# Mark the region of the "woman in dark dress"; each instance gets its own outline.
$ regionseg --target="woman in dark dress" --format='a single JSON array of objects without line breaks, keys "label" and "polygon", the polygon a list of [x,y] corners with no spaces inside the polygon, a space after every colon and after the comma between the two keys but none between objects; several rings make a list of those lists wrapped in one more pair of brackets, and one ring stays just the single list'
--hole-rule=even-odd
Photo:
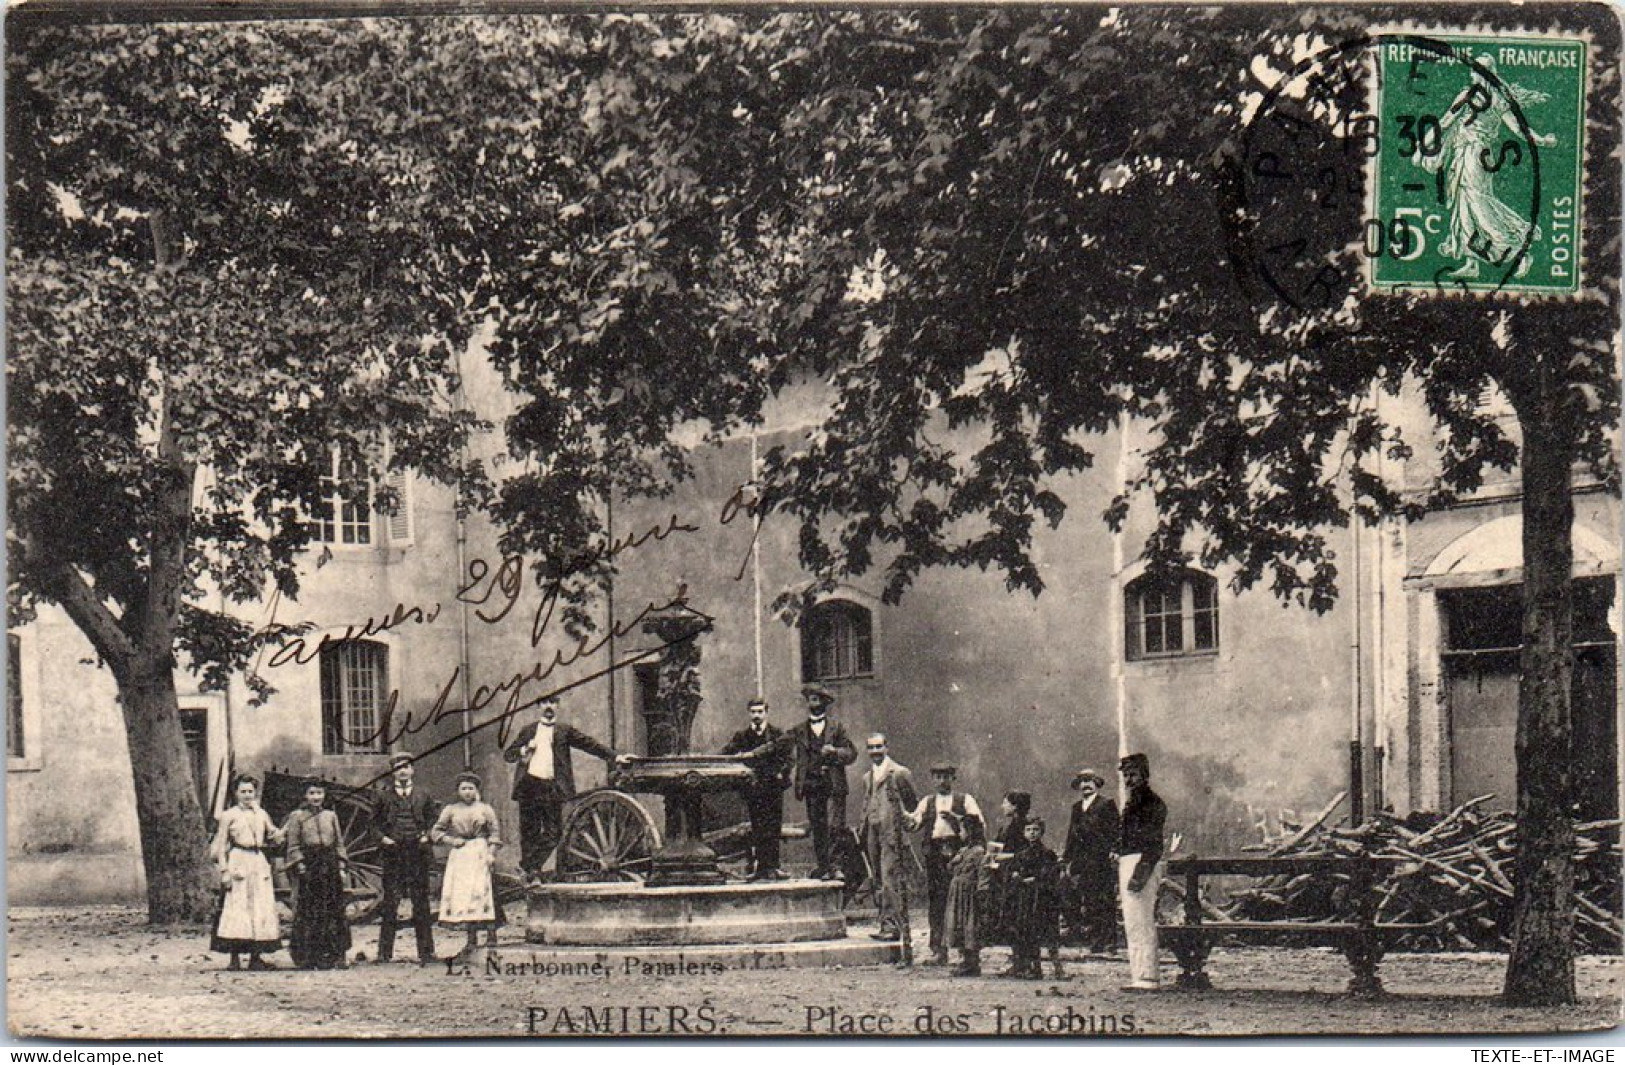
[{"label": "woman in dark dress", "polygon": [[1048,948],[1057,979],[1063,975],[1059,954],[1060,862],[1054,852],[1043,844],[1044,821],[1031,817],[1024,826],[1025,844],[1006,864],[1005,931],[1012,949],[1012,966],[1004,975],[1038,980],[1042,976],[1040,954],[1043,949]]},{"label": "woman in dark dress", "polygon": [[351,940],[345,908],[345,895],[341,865],[348,860],[336,813],[324,808],[326,787],[322,781],[307,780],[304,787],[304,805],[290,813],[284,824],[287,867],[295,886],[294,918],[288,944],[295,966],[304,969],[346,968]]},{"label": "woman in dark dress", "polygon": [[988,849],[992,874],[989,884],[988,910],[989,920],[984,939],[999,942],[1007,942],[1005,903],[1007,877],[1005,873],[1008,863],[1014,855],[1026,846],[1024,828],[1029,819],[1032,798],[1029,792],[1010,791],[1003,798],[1000,810],[1006,820]]}]

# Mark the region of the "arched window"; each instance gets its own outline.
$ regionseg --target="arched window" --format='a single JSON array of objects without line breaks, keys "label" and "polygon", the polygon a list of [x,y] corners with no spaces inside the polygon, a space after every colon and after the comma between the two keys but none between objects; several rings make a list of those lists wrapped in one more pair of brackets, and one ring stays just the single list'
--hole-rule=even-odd
[{"label": "arched window", "polygon": [[825,681],[870,676],[874,673],[873,658],[872,618],[869,610],[853,602],[842,600],[831,600],[815,605],[801,621],[802,676],[804,681]]},{"label": "arched window", "polygon": [[1128,660],[1211,654],[1219,649],[1219,619],[1217,582],[1213,577],[1193,570],[1185,570],[1171,576],[1157,577],[1146,575],[1130,583],[1125,590],[1125,652]]},{"label": "arched window", "polygon": [[382,753],[384,749],[382,713],[389,689],[388,672],[388,647],[374,641],[346,640],[326,647],[320,653],[320,679],[323,728],[323,753],[331,755]]}]

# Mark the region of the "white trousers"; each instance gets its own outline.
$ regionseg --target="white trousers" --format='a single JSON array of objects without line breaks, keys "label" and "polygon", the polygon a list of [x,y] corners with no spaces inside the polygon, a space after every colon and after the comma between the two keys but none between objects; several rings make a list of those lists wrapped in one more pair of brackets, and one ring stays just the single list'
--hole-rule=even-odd
[{"label": "white trousers", "polygon": [[1136,892],[1129,889],[1129,882],[1140,861],[1140,854],[1125,854],[1118,858],[1119,897],[1128,950],[1131,978],[1134,983],[1158,984],[1158,944],[1155,906],[1165,866],[1159,861],[1143,890]]}]

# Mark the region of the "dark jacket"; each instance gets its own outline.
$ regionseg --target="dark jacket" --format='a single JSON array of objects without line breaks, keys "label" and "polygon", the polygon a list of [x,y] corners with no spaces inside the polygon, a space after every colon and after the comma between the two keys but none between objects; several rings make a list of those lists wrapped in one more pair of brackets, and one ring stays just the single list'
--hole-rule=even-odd
[{"label": "dark jacket", "polygon": [[377,838],[389,837],[398,844],[417,843],[434,826],[441,810],[441,804],[433,798],[423,786],[414,783],[410,797],[404,799],[397,794],[393,781],[388,781],[378,793],[374,802],[376,814],[372,825]]},{"label": "dark jacket", "polygon": [[751,786],[752,790],[781,791],[790,785],[792,753],[783,742],[784,730],[767,724],[760,735],[750,728],[740,730],[731,737],[721,752],[726,755],[747,755],[746,762],[756,773],[756,780]]},{"label": "dark jacket", "polygon": [[1068,832],[1062,860],[1065,865],[1076,874],[1086,869],[1110,869],[1111,855],[1118,843],[1120,827],[1119,812],[1114,800],[1100,794],[1087,811],[1083,811],[1081,800],[1072,805]]},{"label": "dark jacket", "polygon": [[[803,798],[809,792],[824,791],[831,795],[846,796],[849,790],[845,769],[857,759],[857,751],[840,722],[826,715],[824,736],[820,738],[813,735],[809,721],[804,720],[787,732],[793,757],[793,779],[796,799]],[[826,756],[821,749],[826,745],[836,747],[836,753]]]},{"label": "dark jacket", "polygon": [[1148,785],[1139,792],[1131,792],[1122,812],[1118,848],[1119,855],[1139,854],[1144,865],[1150,867],[1161,858],[1163,847],[1163,834],[1167,813],[1166,805]]},{"label": "dark jacket", "polygon": [[[553,729],[553,740],[554,790],[562,800],[571,798],[575,793],[570,748],[576,748],[606,761],[613,761],[617,756],[616,752],[585,733],[563,722],[557,722]],[[546,782],[530,776],[525,762],[521,762],[521,751],[536,735],[539,723],[532,723],[523,727],[504,752],[504,761],[516,763],[511,798],[515,800],[547,790]]]}]

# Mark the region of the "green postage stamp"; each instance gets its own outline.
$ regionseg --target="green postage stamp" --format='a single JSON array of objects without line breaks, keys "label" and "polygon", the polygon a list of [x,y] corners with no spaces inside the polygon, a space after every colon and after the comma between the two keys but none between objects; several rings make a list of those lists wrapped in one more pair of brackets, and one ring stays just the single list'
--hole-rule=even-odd
[{"label": "green postage stamp", "polygon": [[1369,256],[1369,282],[1376,291],[1427,288],[1443,291],[1571,295],[1580,291],[1580,248],[1587,41],[1569,37],[1426,33],[1383,36],[1376,50],[1375,112],[1381,133],[1369,189],[1373,201],[1367,228],[1381,230],[1375,241],[1386,253]]}]

